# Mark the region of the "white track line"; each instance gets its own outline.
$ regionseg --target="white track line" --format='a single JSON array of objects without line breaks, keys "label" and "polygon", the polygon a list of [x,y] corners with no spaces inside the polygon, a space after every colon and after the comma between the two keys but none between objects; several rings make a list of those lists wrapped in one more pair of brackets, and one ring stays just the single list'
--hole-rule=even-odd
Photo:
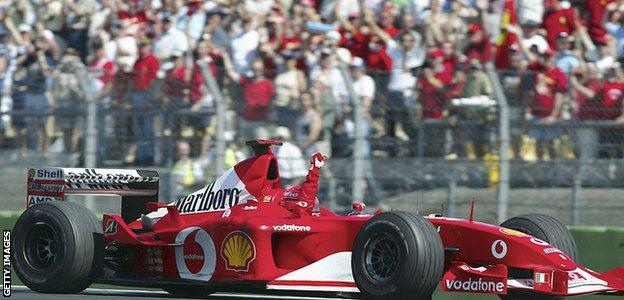
[{"label": "white track line", "polygon": [[[127,296],[142,296],[144,297],[152,295],[169,295],[166,291],[152,290],[120,289],[110,289],[88,288],[81,293],[92,294],[90,293],[106,295],[123,294]],[[299,297],[275,295],[265,295],[242,293],[217,293],[210,295],[217,297],[237,298],[252,299],[285,299],[308,300],[316,300],[335,299],[337,298],[310,297]],[[12,290],[17,291],[31,291],[27,286],[12,286]]]}]

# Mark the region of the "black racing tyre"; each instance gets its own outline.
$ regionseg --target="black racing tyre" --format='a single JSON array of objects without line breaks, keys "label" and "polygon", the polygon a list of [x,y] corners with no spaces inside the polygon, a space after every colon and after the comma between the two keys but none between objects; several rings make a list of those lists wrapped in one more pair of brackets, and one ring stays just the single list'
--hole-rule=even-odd
[{"label": "black racing tyre", "polygon": [[99,267],[98,263],[103,255],[103,250],[96,246],[94,233],[103,233],[94,215],[80,204],[68,202],[52,201],[34,205],[26,210],[18,219],[13,229],[12,242],[15,247],[11,257],[15,271],[24,284],[31,289],[38,292],[53,293],[77,293],[88,287],[93,282],[89,275],[96,272]]},{"label": "black racing tyre", "polygon": [[354,243],[351,261],[353,277],[363,297],[367,299],[430,299],[432,294],[441,280],[444,264],[444,257],[443,244],[437,231],[431,223],[426,218],[407,212],[386,212],[372,218],[364,224],[358,233]]},{"label": "black racing tyre", "polygon": [[[529,214],[512,218],[501,224],[501,226],[519,231],[528,234],[546,242],[558,248],[575,261],[578,259],[578,253],[577,246],[574,239],[567,228],[556,219],[551,216],[539,214]],[[520,292],[516,291],[512,291],[508,295],[500,298],[507,300],[552,300],[565,299],[562,297],[546,296]]]},{"label": "black racing tyre", "polygon": [[204,298],[215,292],[215,291],[207,287],[201,286],[173,285],[169,286],[162,287],[163,290],[176,297],[185,298]]},{"label": "black racing tyre", "polygon": [[512,218],[501,224],[501,226],[519,231],[528,234],[544,241],[558,248],[571,258],[576,261],[578,260],[578,253],[577,246],[574,239],[568,229],[556,219],[551,216],[539,214],[529,214]]}]

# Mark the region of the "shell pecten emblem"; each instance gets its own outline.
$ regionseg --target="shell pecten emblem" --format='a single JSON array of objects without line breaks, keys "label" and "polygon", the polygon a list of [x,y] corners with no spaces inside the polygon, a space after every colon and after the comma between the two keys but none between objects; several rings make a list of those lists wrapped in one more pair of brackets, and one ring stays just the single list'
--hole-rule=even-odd
[{"label": "shell pecten emblem", "polygon": [[225,238],[222,245],[221,253],[224,260],[226,269],[238,272],[247,272],[249,269],[250,263],[255,259],[256,253],[255,245],[249,235],[241,231],[235,231],[228,234]]}]

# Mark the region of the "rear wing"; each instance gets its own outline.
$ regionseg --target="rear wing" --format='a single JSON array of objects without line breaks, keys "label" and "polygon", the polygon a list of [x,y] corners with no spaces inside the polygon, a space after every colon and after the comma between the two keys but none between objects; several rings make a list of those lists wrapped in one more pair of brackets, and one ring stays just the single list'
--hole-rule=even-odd
[{"label": "rear wing", "polygon": [[29,207],[41,202],[52,201],[63,201],[66,195],[119,195],[122,199],[121,215],[124,220],[129,221],[139,218],[141,213],[145,213],[147,202],[158,202],[159,180],[158,171],[146,170],[103,169],[89,168],[65,168],[49,167],[47,168],[29,168],[27,174],[28,179],[27,186],[26,206]]}]

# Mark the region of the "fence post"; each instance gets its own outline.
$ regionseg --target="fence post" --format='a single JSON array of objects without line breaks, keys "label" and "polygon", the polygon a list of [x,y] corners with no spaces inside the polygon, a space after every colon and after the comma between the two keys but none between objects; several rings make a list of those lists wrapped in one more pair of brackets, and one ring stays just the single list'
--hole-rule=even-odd
[{"label": "fence post", "polygon": [[225,138],[226,122],[226,105],[217,83],[211,71],[210,71],[205,63],[200,63],[200,68],[203,76],[206,80],[207,85],[213,96],[215,102],[217,125],[216,123],[215,146],[215,176],[218,176],[225,171],[225,154],[226,142]]},{"label": "fence post", "polygon": [[498,197],[498,210],[497,208],[498,223],[502,223],[508,218],[509,180],[510,165],[509,160],[510,139],[509,122],[509,109],[506,97],[495,69],[493,63],[488,62],[485,66],[489,78],[492,84],[493,90],[498,103],[499,111],[499,134],[500,138],[499,153],[500,158],[499,171],[499,178],[497,195]]},{"label": "fence post", "polygon": [[444,215],[450,217],[456,217],[457,195],[457,167],[455,161],[450,165],[452,165],[452,170],[448,182],[448,187],[446,203]]},{"label": "fence post", "polygon": [[364,189],[365,185],[364,172],[364,163],[365,139],[363,127],[363,114],[361,110],[361,100],[356,94],[353,88],[353,80],[345,64],[340,64],[339,68],[346,85],[350,100],[353,106],[355,134],[353,148],[353,167],[352,190],[352,202],[364,201]]},{"label": "fence post", "polygon": [[[97,105],[93,90],[90,83],[91,77],[86,68],[80,68],[77,72],[77,76],[82,89],[85,93],[86,111],[86,121],[85,144],[83,156],[84,156],[84,168],[95,168],[97,164],[97,131],[96,127],[97,113]],[[88,209],[93,211],[94,207],[94,197],[91,195],[85,197],[85,205]]]}]

